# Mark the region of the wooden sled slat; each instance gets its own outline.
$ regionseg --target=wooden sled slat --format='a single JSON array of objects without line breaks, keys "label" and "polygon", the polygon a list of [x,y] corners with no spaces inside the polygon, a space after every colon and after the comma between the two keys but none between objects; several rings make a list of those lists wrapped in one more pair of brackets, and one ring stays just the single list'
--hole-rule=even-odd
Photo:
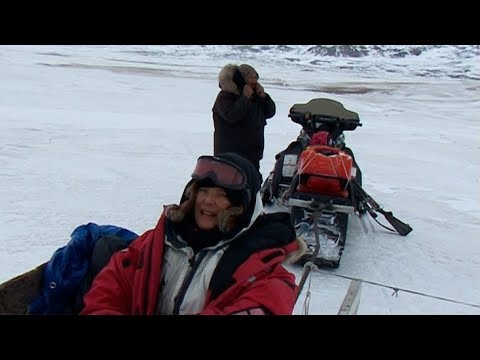
[{"label": "wooden sled slat", "polygon": [[47,263],[45,263],[25,273],[15,277],[1,284],[0,285],[0,315],[23,315],[27,313],[28,306],[39,293],[42,285],[43,274],[43,270]]}]

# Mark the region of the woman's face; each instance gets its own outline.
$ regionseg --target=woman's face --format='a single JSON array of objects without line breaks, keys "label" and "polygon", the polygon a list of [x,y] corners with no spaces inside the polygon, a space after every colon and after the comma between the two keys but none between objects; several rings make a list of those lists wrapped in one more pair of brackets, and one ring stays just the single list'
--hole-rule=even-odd
[{"label": "woman's face", "polygon": [[217,226],[217,220],[218,214],[232,205],[227,196],[225,189],[218,187],[200,187],[197,193],[194,210],[195,221],[198,227],[203,230],[209,230]]}]

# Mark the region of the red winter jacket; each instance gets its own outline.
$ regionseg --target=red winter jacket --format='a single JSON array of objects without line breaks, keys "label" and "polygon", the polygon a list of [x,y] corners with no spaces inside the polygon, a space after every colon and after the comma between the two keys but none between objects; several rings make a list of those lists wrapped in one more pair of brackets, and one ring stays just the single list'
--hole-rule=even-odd
[{"label": "red winter jacket", "polygon": [[[155,228],[146,232],[132,243],[129,247],[113,255],[106,267],[98,274],[93,283],[91,289],[84,298],[85,307],[80,314],[110,314],[114,315],[127,314],[154,314],[156,310],[161,281],[161,271],[163,255],[165,232],[165,216],[163,213]],[[209,292],[203,309],[199,314],[231,314],[250,309],[264,309],[266,313],[284,315],[292,314],[295,302],[297,288],[294,275],[285,269],[281,263],[286,260],[287,255],[293,252],[301,251],[298,241],[292,241],[288,245],[262,250],[253,254],[233,272],[234,283],[212,300]],[[272,293],[279,294],[274,298],[270,297]]]}]

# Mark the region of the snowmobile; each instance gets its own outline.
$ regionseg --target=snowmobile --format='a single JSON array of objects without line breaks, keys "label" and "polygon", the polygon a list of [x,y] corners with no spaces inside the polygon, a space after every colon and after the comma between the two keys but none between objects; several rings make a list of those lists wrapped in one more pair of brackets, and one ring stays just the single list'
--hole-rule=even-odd
[{"label": "snowmobile", "polygon": [[[304,104],[294,104],[288,114],[292,121],[302,126],[299,136],[284,150],[275,156],[276,161],[273,169],[262,185],[261,192],[262,199],[266,212],[285,211],[290,212],[298,236],[303,238],[307,244],[308,252],[298,261],[303,264],[310,260],[319,267],[327,267],[338,268],[345,245],[349,215],[354,214],[360,218],[368,212],[381,226],[405,236],[412,230],[410,226],[395,218],[392,213],[384,210],[362,189],[362,173],[356,161],[352,150],[345,145],[345,131],[352,131],[362,126],[358,114],[344,108],[342,104],[332,99],[316,98]],[[395,229],[386,227],[375,219],[380,212]]]}]

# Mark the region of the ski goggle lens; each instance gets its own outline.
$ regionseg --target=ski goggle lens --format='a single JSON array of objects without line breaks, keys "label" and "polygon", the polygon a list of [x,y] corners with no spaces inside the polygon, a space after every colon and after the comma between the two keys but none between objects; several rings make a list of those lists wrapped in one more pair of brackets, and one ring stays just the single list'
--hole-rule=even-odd
[{"label": "ski goggle lens", "polygon": [[198,160],[192,175],[193,180],[201,180],[209,177],[216,185],[234,190],[240,190],[244,188],[246,184],[246,177],[244,171],[234,164],[220,158],[212,156],[201,156]]}]

